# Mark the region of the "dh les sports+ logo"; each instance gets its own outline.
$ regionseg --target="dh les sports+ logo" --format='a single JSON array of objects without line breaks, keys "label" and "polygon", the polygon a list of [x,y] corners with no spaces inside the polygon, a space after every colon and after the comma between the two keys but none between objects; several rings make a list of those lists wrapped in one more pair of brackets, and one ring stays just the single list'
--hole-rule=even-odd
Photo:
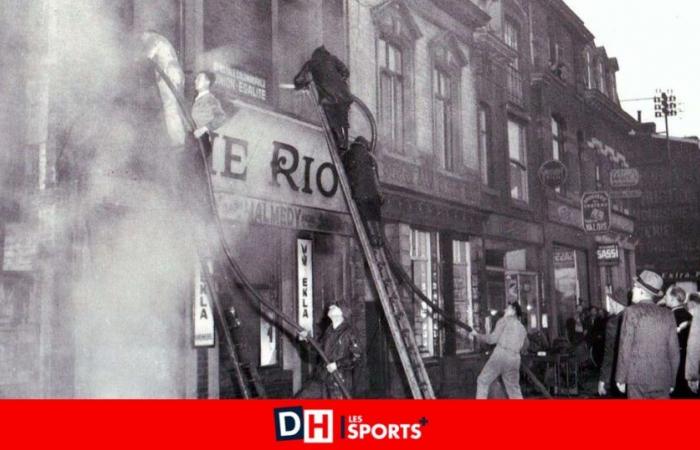
[{"label": "dh les sports+ logo", "polygon": [[412,423],[370,422],[366,420],[360,415],[341,415],[335,423],[333,410],[327,409],[305,409],[300,406],[274,409],[275,436],[277,441],[303,440],[304,443],[333,443],[335,438],[351,440],[420,440],[423,436],[423,428],[429,423],[425,416]]}]

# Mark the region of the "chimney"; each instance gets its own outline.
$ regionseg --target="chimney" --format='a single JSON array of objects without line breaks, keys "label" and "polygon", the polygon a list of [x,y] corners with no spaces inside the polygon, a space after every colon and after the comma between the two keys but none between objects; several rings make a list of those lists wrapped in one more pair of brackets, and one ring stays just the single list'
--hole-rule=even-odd
[{"label": "chimney", "polygon": [[637,119],[639,123],[642,123],[642,112],[643,111],[639,110],[637,112]]}]

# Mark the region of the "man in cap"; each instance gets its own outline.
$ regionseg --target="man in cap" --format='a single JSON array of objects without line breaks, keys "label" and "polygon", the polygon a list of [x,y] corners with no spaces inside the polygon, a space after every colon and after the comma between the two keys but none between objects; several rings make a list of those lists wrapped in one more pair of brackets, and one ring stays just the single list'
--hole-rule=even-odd
[{"label": "man in cap", "polygon": [[[330,322],[320,340],[320,345],[331,363],[317,365],[317,375],[324,384],[323,398],[338,399],[343,399],[342,392],[332,374],[338,370],[341,379],[348,391],[352,391],[352,384],[353,370],[361,358],[361,350],[352,327],[346,319],[343,307],[337,303],[333,303],[328,306],[326,316]],[[308,331],[304,330],[299,333],[298,338],[302,341],[308,341]]]},{"label": "man in cap", "polygon": [[617,364],[616,381],[618,389],[632,399],[657,399],[668,398],[673,390],[680,361],[680,352],[673,313],[667,308],[655,304],[664,294],[662,290],[663,280],[659,275],[651,271],[643,271],[634,281],[632,293],[632,305],[625,310],[620,332],[620,344]]}]

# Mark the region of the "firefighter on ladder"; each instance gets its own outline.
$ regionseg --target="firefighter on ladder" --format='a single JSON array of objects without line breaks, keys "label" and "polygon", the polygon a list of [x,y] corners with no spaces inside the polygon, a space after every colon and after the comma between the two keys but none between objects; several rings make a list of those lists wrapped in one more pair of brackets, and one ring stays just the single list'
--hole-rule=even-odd
[{"label": "firefighter on ladder", "polygon": [[342,151],[347,150],[349,142],[348,132],[349,126],[348,118],[350,107],[353,102],[353,98],[348,85],[349,71],[347,67],[341,60],[321,46],[314,50],[311,58],[294,78],[295,89],[302,89],[307,88],[312,78],[318,91],[320,103],[327,118],[337,148]]},{"label": "firefighter on ladder", "polygon": [[377,248],[384,246],[381,213],[381,206],[384,201],[379,184],[376,161],[370,150],[370,144],[364,137],[358,136],[348,150],[341,155],[342,161],[348,177],[354,199],[365,225],[371,245]]},{"label": "firefighter on ladder", "polygon": [[321,46],[314,51],[311,58],[296,76],[294,80],[295,89],[307,88],[312,79],[318,91],[320,105],[326,117],[349,180],[355,202],[362,217],[372,246],[377,247],[383,246],[383,235],[381,221],[381,206],[383,201],[378,180],[376,161],[370,150],[370,143],[361,135],[349,146],[348,128],[349,129],[348,117],[353,98],[348,86],[349,70],[341,60]]}]

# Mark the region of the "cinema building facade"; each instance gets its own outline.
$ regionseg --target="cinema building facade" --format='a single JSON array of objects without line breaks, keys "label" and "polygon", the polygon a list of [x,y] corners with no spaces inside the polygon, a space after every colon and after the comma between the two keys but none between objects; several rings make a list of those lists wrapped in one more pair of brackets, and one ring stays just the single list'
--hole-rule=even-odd
[{"label": "cinema building facade", "polygon": [[[287,315],[319,334],[325,307],[333,301],[344,304],[365,354],[354,373],[353,394],[358,397],[402,397],[407,395],[380,308],[367,274],[315,109],[306,95],[286,88],[316,46],[323,45],[349,65],[351,90],[372,109],[378,125],[377,161],[386,201],[383,207],[387,245],[422,291],[450,313],[484,333],[491,330],[500,311],[511,301],[521,301],[529,330],[559,335],[558,264],[564,264],[570,276],[571,253],[556,250],[567,242],[585,252],[589,304],[603,304],[599,269],[594,258],[597,240],[578,229],[576,200],[547,191],[536,178],[539,167],[549,158],[550,109],[533,109],[534,100],[551,101],[536,88],[529,21],[536,1],[309,0],[305,1],[158,0],[157,14],[138,2],[116,1],[112,19],[124,33],[152,29],[172,40],[185,69],[187,98],[194,98],[192,82],[198,70],[212,70],[217,78],[212,89],[232,117],[213,134],[212,175],[227,242],[255,289]],[[183,244],[188,231],[166,201],[144,193],[158,190],[144,181],[117,182],[109,172],[94,178],[120,189],[89,198],[94,215],[117,214],[124,229],[131,232],[147,219],[135,239],[124,239],[105,223],[95,235],[79,229],[72,235],[58,234],[54,244],[42,246],[53,256],[40,272],[31,264],[3,271],[3,281],[18,276],[62,280],[61,256],[95,242],[100,279],[123,289],[99,302],[100,293],[75,295],[69,283],[25,294],[36,308],[21,313],[20,325],[1,325],[9,337],[2,345],[19,347],[20,327],[31,328],[36,335],[26,346],[38,349],[23,378],[2,392],[38,396],[132,396],[235,398],[229,363],[217,340],[212,347],[195,347],[197,326],[212,326],[196,320],[201,293],[193,269],[196,264],[191,248]],[[274,325],[275,317],[240,290],[223,299],[239,313],[249,361],[257,365],[270,397],[292,397],[311,379],[316,358],[287,331]],[[465,334],[447,325],[407,291],[403,299],[436,391],[440,397],[472,396],[485,356]],[[36,150],[29,163],[44,180],[23,192],[32,204],[61,207],[63,195],[56,171],[58,122],[47,106],[43,135],[21,147]],[[142,247],[169,260],[143,272],[160,282],[146,291],[129,286],[129,263],[117,283],[109,259],[117,249],[124,260],[138,261]],[[28,206],[24,215],[3,217],[4,248],[19,252],[12,230],[27,229],[43,215]],[[351,135],[370,135],[368,123],[353,109]],[[70,265],[69,276],[79,278],[91,263],[79,258]],[[170,231],[159,241],[148,240],[149,233],[161,227]],[[596,170],[576,170],[577,181],[595,176]],[[39,48],[45,58],[51,53],[51,46]],[[109,385],[117,372],[122,382]],[[52,105],[50,90],[42,98]],[[43,260],[29,251],[30,261]],[[146,207],[138,195],[153,203]],[[120,196],[138,199],[126,203]],[[49,225],[60,228],[55,218]]]}]

